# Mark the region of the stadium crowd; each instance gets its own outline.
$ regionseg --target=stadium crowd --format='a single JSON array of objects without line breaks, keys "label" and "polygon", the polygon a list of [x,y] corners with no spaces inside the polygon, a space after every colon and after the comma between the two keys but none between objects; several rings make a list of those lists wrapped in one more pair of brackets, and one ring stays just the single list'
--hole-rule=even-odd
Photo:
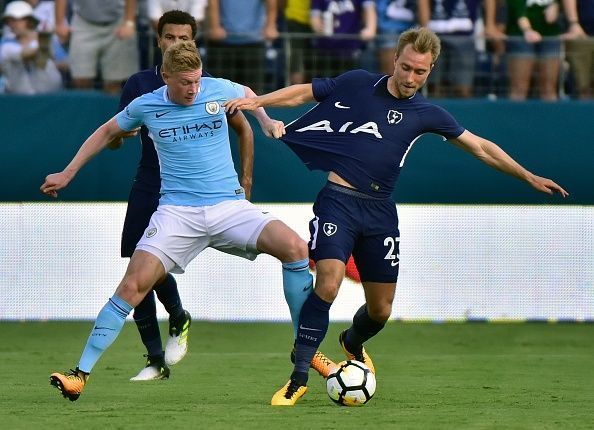
[{"label": "stadium crowd", "polygon": [[551,101],[567,98],[591,99],[594,76],[594,2],[586,0],[160,0],[0,0],[3,26],[0,47],[0,93],[35,94],[71,89],[96,89],[118,94],[129,75],[160,62],[160,50],[156,47],[155,25],[162,12],[174,9],[184,10],[196,18],[199,30],[196,41],[208,71],[214,75],[244,83],[260,94],[290,84],[309,82],[312,77],[333,76],[358,67],[390,74],[393,67],[393,53],[398,34],[411,27],[426,26],[438,34],[443,42],[442,58],[431,74],[426,90],[430,96],[459,98],[482,97],[521,100],[536,98]]}]

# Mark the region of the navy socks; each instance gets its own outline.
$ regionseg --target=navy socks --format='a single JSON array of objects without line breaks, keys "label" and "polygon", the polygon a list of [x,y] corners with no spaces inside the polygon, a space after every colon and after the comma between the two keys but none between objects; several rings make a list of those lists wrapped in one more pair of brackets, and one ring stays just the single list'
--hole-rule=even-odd
[{"label": "navy socks", "polygon": [[366,304],[360,307],[353,318],[353,323],[346,333],[344,340],[346,348],[353,353],[360,352],[362,348],[363,343],[374,336],[383,329],[386,323],[381,323],[371,319],[368,313]]},{"label": "navy socks", "polygon": [[327,333],[329,322],[329,311],[332,304],[323,300],[313,291],[303,305],[300,316],[297,334],[295,357],[295,372],[307,374],[312,359],[316,351]]}]

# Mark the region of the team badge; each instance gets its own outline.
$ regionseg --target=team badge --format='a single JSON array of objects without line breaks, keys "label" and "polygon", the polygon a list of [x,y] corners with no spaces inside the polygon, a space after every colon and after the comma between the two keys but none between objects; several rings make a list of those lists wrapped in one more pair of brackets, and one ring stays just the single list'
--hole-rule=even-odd
[{"label": "team badge", "polygon": [[146,236],[148,238],[150,238],[156,235],[157,233],[157,228],[152,228],[147,231]]},{"label": "team badge", "polygon": [[402,120],[403,116],[403,114],[397,111],[393,110],[389,110],[387,116],[388,123],[392,125],[397,124]]},{"label": "team badge", "polygon": [[323,231],[326,236],[331,236],[335,234],[337,230],[338,229],[336,225],[332,223],[324,223],[323,227]]},{"label": "team badge", "polygon": [[213,115],[218,114],[220,110],[220,106],[218,102],[214,101],[210,101],[212,102],[207,102],[205,105],[206,112],[211,115]]}]

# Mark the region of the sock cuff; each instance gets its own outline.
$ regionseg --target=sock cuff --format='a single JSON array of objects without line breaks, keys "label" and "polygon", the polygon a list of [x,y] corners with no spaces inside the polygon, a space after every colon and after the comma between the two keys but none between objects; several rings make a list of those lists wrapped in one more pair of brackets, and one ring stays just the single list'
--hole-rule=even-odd
[{"label": "sock cuff", "polygon": [[326,311],[330,309],[332,305],[332,303],[331,302],[327,302],[319,297],[314,290],[310,295],[308,299],[312,301],[312,305],[314,305],[317,309]]},{"label": "sock cuff", "polygon": [[118,296],[114,294],[109,300],[111,304],[113,304],[116,309],[116,311],[125,317],[132,311],[133,307],[130,305],[124,300]]},{"label": "sock cuff", "polygon": [[293,271],[302,271],[308,269],[309,269],[309,259],[307,258],[305,259],[304,259],[292,262],[287,262],[282,264],[282,266],[284,270]]}]

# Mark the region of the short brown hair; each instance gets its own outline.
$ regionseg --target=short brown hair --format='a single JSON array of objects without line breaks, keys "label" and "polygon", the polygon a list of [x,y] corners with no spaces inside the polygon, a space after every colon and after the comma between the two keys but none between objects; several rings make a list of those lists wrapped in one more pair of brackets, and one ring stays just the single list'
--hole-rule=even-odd
[{"label": "short brown hair", "polygon": [[194,71],[202,68],[202,63],[200,55],[194,42],[192,41],[183,41],[172,45],[164,52],[163,59],[162,70],[170,73]]},{"label": "short brown hair", "polygon": [[422,54],[430,52],[432,56],[432,65],[436,62],[441,50],[441,43],[439,37],[432,31],[425,27],[417,27],[408,30],[402,33],[399,38],[396,50],[396,55],[400,56],[405,46],[411,44],[415,51]]}]

